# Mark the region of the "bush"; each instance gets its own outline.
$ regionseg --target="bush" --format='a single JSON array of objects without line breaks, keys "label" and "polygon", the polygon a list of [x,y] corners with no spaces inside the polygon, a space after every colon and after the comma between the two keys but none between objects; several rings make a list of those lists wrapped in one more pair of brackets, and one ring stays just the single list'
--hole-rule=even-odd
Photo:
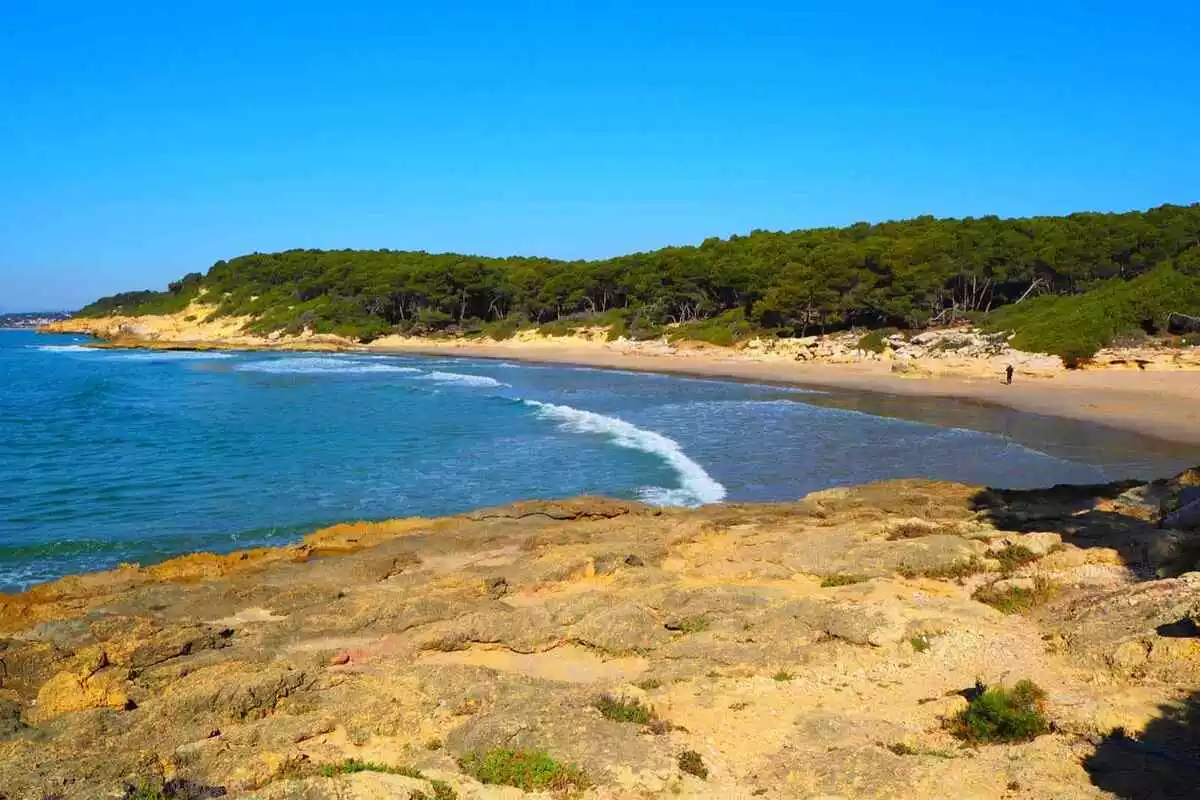
[{"label": "bush", "polygon": [[738,308],[708,319],[692,321],[678,325],[671,329],[668,334],[670,341],[678,341],[682,340],[699,341],[720,346],[731,346],[736,343],[753,337],[757,332],[757,328],[746,319],[744,311]]},{"label": "bush", "polygon": [[889,328],[870,331],[859,339],[857,345],[858,349],[875,353],[881,353],[888,348],[887,337],[897,332],[896,329]]},{"label": "bush", "polygon": [[1021,545],[1009,545],[991,556],[999,561],[1003,574],[1009,574],[1027,564],[1037,561],[1039,557],[1029,549]]},{"label": "bush", "polygon": [[1044,691],[1027,679],[1015,684],[1011,690],[1001,687],[989,688],[978,685],[976,694],[969,702],[968,706],[951,720],[949,727],[951,733],[959,738],[972,743],[996,743],[1029,741],[1047,732],[1050,728],[1043,712]]},{"label": "bush", "polygon": [[1068,367],[1077,367],[1087,362],[1097,351],[1122,337],[1136,336],[1140,332],[1163,332],[1166,328],[1166,317],[1173,312],[1192,314],[1200,313],[1200,277],[1182,273],[1168,263],[1130,280],[1114,278],[1099,282],[1084,294],[1068,296],[1047,295],[1002,308],[993,313],[984,326],[990,330],[1016,332],[1011,344],[1018,349],[1059,355]]},{"label": "bush", "polygon": [[494,340],[499,341],[510,339],[515,336],[521,326],[521,320],[511,317],[507,317],[493,322],[482,323],[481,332],[488,337]]},{"label": "bush", "polygon": [[693,750],[686,750],[678,756],[678,765],[681,771],[695,776],[705,781],[709,774],[708,770],[704,763],[701,755],[697,752]]},{"label": "bush", "polygon": [[574,764],[564,765],[556,761],[543,751],[497,749],[484,753],[470,753],[459,761],[460,767],[482,783],[513,786],[529,791],[575,791],[587,788],[591,784],[585,774]]},{"label": "bush", "polygon": [[657,716],[653,708],[635,699],[619,698],[607,693],[598,697],[593,704],[605,718],[615,721],[645,725],[655,720]]}]

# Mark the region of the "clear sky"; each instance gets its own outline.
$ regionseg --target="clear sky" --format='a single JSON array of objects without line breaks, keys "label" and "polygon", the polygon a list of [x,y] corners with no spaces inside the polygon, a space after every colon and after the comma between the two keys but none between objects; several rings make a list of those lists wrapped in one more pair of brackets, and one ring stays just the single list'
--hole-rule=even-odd
[{"label": "clear sky", "polygon": [[767,228],[785,229],[915,216],[1020,215],[1137,208],[1200,201],[1200,5],[1193,0],[992,2],[670,2],[326,2],[33,2],[4,0],[0,18],[0,310],[72,307],[117,290],[164,287],[167,281],[237,254],[300,247],[347,247],[597,257]]}]

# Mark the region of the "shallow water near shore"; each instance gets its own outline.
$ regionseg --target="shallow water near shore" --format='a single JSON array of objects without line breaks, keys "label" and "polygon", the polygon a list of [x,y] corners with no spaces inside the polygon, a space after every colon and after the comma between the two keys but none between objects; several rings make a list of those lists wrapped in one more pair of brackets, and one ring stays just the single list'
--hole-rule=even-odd
[{"label": "shallow water near shore", "polygon": [[932,477],[1015,488],[1169,475],[1188,463],[1188,449],[1132,434],[968,403],[840,392],[826,393],[727,381],[483,360],[342,354],[90,350],[86,338],[0,332],[0,589],[9,591],[67,574],[133,562],[148,563],[185,552],[284,544],[315,528],[338,521],[416,515],[437,516],[523,499],[602,494],[666,505],[793,499],[822,488],[899,477]]}]

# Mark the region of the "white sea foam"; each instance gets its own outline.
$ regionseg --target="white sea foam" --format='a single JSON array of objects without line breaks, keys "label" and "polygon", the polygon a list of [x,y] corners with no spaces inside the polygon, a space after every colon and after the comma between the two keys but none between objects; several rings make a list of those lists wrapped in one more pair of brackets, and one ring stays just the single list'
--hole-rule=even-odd
[{"label": "white sea foam", "polygon": [[687,456],[677,442],[654,431],[643,429],[618,418],[565,406],[526,400],[526,404],[536,409],[539,417],[557,422],[562,430],[577,433],[602,435],[618,446],[651,454],[663,460],[679,475],[679,488],[649,487],[642,490],[641,495],[647,502],[659,505],[673,505],[694,506],[722,501],[726,494],[725,487],[709,475],[704,468]]},{"label": "white sea foam", "polygon": [[419,373],[418,369],[377,362],[334,357],[322,357],[318,358],[285,358],[244,363],[237,367],[237,371],[273,374],[348,374],[371,373]]},{"label": "white sea foam", "polygon": [[202,360],[224,360],[234,358],[233,354],[221,352],[193,351],[162,351],[113,353],[109,351],[111,360],[136,361],[179,361]]},{"label": "white sea foam", "polygon": [[29,346],[34,349],[46,352],[91,352],[96,353],[101,351],[94,348],[86,347],[82,345],[73,344],[71,345],[43,345]]},{"label": "white sea foam", "polygon": [[443,384],[479,387],[504,387],[509,385],[490,377],[484,376],[456,373],[450,372],[434,371],[422,376],[420,378]]}]

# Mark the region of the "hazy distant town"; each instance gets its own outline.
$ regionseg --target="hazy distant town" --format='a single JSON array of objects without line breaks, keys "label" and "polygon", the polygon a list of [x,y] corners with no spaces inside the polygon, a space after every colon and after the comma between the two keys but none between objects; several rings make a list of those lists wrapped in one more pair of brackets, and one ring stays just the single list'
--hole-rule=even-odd
[{"label": "hazy distant town", "polygon": [[34,329],[69,317],[71,312],[59,311],[40,311],[34,312],[0,313],[0,329]]}]

